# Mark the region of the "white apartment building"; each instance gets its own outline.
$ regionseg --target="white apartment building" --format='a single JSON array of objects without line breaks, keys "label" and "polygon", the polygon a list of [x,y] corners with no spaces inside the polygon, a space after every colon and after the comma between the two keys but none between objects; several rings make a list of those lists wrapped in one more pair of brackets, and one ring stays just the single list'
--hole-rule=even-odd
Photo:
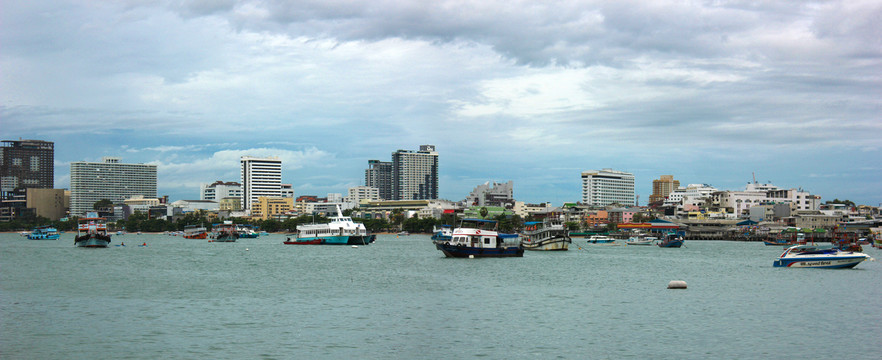
[{"label": "white apartment building", "polygon": [[70,216],[83,216],[88,211],[92,211],[95,203],[103,199],[109,200],[115,204],[121,204],[125,200],[140,195],[146,198],[157,198],[157,165],[120,163],[121,158],[115,157],[104,157],[101,162],[71,162],[70,185],[71,195]]},{"label": "white apartment building", "polygon": [[708,184],[690,184],[685,187],[679,187],[670,193],[667,200],[665,201],[665,205],[686,205],[686,203],[699,203],[705,199],[711,198],[713,193],[719,190]]},{"label": "white apartment building", "polygon": [[242,207],[246,212],[250,212],[253,202],[258,201],[258,197],[281,197],[281,160],[277,157],[258,157],[244,156],[240,158],[241,166],[240,181],[242,188]]},{"label": "white apartment building", "polygon": [[242,199],[242,187],[240,183],[234,182],[229,182],[217,181],[210,184],[200,184],[200,200],[220,201],[221,199],[233,197]]},{"label": "white apartment building", "polygon": [[745,191],[720,191],[713,193],[713,201],[722,208],[731,208],[735,217],[748,214],[751,207],[761,205],[775,203],[791,203],[794,210],[818,210],[820,207],[820,197],[811,194],[801,189],[780,189],[776,186],[769,184],[761,184],[751,183],[746,187]]},{"label": "white apartment building", "polygon": [[601,170],[591,170],[582,172],[582,203],[595,206],[603,206],[615,203],[623,205],[636,205],[635,180],[634,175],[630,173],[608,169]]},{"label": "white apartment building", "polygon": [[343,201],[355,205],[356,205],[364,201],[380,201],[380,193],[378,188],[369,186],[357,186],[348,189],[348,196]]},{"label": "white apartment building", "polygon": [[495,206],[504,207],[507,205],[513,205],[514,201],[513,194],[513,180],[506,183],[501,183],[493,182],[492,187],[489,181],[476,187],[464,201],[464,206]]},{"label": "white apartment building", "polygon": [[286,198],[293,198],[295,197],[295,193],[292,184],[281,184],[281,197]]}]

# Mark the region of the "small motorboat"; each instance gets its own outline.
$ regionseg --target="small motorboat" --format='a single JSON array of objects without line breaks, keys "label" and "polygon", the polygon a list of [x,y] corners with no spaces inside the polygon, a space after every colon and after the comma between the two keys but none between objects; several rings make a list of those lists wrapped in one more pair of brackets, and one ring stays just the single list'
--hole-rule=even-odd
[{"label": "small motorboat", "polygon": [[625,241],[625,245],[652,245],[658,238],[650,236],[640,235],[631,237]]},{"label": "small motorboat", "polygon": [[822,246],[808,245],[798,245],[787,248],[780,257],[773,262],[774,267],[815,268],[851,268],[868,259],[873,260],[870,256],[861,252],[851,251],[846,251],[836,248],[831,245]]},{"label": "small motorboat", "polygon": [[587,242],[590,244],[610,244],[615,242],[615,239],[611,237],[603,235],[594,235],[588,238]]},{"label": "small motorboat", "polygon": [[683,236],[678,233],[673,233],[666,235],[664,239],[660,242],[658,244],[659,247],[668,248],[679,248],[683,245],[684,241]]}]

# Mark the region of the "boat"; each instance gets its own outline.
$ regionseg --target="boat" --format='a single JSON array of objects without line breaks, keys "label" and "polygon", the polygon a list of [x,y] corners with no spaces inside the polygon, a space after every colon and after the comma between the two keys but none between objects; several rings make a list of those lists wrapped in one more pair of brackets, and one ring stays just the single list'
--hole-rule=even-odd
[{"label": "boat", "polygon": [[330,223],[320,224],[306,224],[297,226],[297,233],[292,236],[287,238],[286,244],[307,245],[366,245],[375,241],[375,235],[369,233],[364,224],[354,222],[350,216],[343,216],[339,204],[337,207],[337,216],[330,218]]},{"label": "boat", "polygon": [[87,212],[85,217],[78,219],[78,231],[75,240],[76,247],[107,248],[111,240],[111,236],[107,234],[106,223],[106,219],[102,217],[99,217],[97,212]]},{"label": "boat", "polygon": [[588,238],[587,242],[590,244],[610,244],[615,242],[615,239],[611,237],[604,235],[593,235]]},{"label": "boat", "polygon": [[[473,219],[463,219],[459,227],[455,228],[450,240],[437,240],[433,241],[437,249],[443,252],[446,257],[455,257],[459,258],[470,257],[523,257],[524,249],[516,239],[518,235],[500,234],[495,230],[497,222],[493,220]],[[510,242],[506,242],[505,238],[515,238]]]},{"label": "boat", "polygon": [[521,235],[521,245],[525,250],[544,251],[568,251],[568,245],[572,242],[568,230],[561,221],[546,219],[545,221],[539,222],[528,222],[524,224],[525,228]]},{"label": "boat", "polygon": [[431,237],[432,240],[450,240],[452,236],[453,231],[453,227],[449,225],[442,225],[438,226],[433,226],[433,234]]},{"label": "boat", "polygon": [[409,236],[410,234],[410,233],[406,231],[402,231],[398,233],[397,236]]},{"label": "boat", "polygon": [[851,268],[868,259],[872,259],[868,255],[861,252],[853,251],[845,251],[837,248],[831,245],[796,245],[785,250],[780,257],[773,262],[773,267],[814,268]]},{"label": "boat", "polygon": [[657,237],[649,236],[642,234],[637,234],[637,235],[629,237],[625,242],[626,245],[651,245],[655,243],[658,239]]},{"label": "boat", "polygon": [[251,225],[245,225],[241,224],[237,226],[238,238],[258,238],[259,234],[255,231]]},{"label": "boat", "polygon": [[221,224],[213,224],[213,228],[211,236],[211,242],[234,242],[238,239],[239,235],[236,225],[230,221],[226,221]]},{"label": "boat", "polygon": [[678,233],[671,233],[666,235],[664,239],[660,242],[658,244],[659,247],[670,248],[679,248],[683,245],[684,241],[683,236]]},{"label": "boat", "polygon": [[207,239],[208,235],[207,229],[201,225],[186,225],[183,233],[183,237],[187,239]]},{"label": "boat", "polygon": [[41,226],[33,229],[31,233],[27,234],[27,238],[33,240],[56,240],[60,238],[60,234],[56,228],[49,226]]}]

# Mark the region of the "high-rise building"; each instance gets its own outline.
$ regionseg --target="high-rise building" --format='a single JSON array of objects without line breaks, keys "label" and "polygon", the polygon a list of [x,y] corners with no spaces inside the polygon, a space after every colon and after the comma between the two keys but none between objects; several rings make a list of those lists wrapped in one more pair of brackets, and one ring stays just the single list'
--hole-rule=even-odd
[{"label": "high-rise building", "polygon": [[260,196],[269,197],[281,197],[281,160],[277,157],[259,157],[243,156],[241,159],[241,172],[242,198],[242,208],[247,211],[252,210],[252,205]]},{"label": "high-rise building", "polygon": [[121,159],[117,157],[104,157],[101,162],[71,162],[70,186],[71,194],[70,212],[71,216],[81,216],[92,210],[95,203],[106,198],[115,204],[137,195],[141,195],[146,198],[157,198],[157,165],[120,163]]},{"label": "high-rise building", "polygon": [[434,145],[421,145],[419,151],[398,150],[392,154],[392,200],[429,200],[438,198],[438,155]]},{"label": "high-rise building", "polygon": [[368,169],[365,170],[365,186],[370,187],[377,188],[380,200],[392,200],[392,162],[385,162],[378,160],[368,160]]},{"label": "high-rise building", "polygon": [[515,203],[513,196],[513,180],[506,183],[501,183],[493,182],[492,187],[489,181],[476,187],[465,200],[466,206],[476,206],[481,207],[485,206],[506,207],[512,207]]},{"label": "high-rise building", "polygon": [[604,169],[599,171],[593,170],[582,172],[582,202],[587,205],[603,206],[615,203],[623,205],[636,205],[635,182],[634,175],[630,173],[608,169]]},{"label": "high-rise building", "polygon": [[54,142],[38,140],[4,140],[0,145],[0,198],[4,199],[15,190],[33,188],[50,189],[54,187]]},{"label": "high-rise building", "polygon": [[242,185],[236,182],[231,182],[217,181],[210,184],[202,184],[201,189],[200,200],[205,200],[218,201],[225,198],[235,197],[241,199],[242,195]]},{"label": "high-rise building", "polygon": [[649,203],[655,203],[653,202],[664,201],[669,195],[669,194],[679,187],[680,181],[673,179],[673,175],[661,175],[658,180],[653,180],[653,191],[649,198]]}]

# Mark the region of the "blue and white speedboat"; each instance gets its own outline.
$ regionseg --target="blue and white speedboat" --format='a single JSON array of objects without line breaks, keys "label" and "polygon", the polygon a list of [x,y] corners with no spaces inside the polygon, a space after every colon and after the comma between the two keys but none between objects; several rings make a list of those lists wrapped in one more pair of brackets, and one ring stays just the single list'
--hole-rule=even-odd
[{"label": "blue and white speedboat", "polygon": [[452,226],[448,225],[441,225],[439,226],[433,226],[433,234],[431,239],[437,241],[445,241],[450,240],[452,236],[453,230]]},{"label": "blue and white speedboat", "polygon": [[285,244],[323,245],[366,245],[375,241],[375,235],[369,233],[364,224],[354,222],[351,217],[343,216],[340,208],[338,204],[336,217],[331,217],[329,223],[321,224],[306,224],[297,226],[297,235],[288,238]]},{"label": "blue and white speedboat", "polygon": [[831,245],[824,246],[806,245],[796,245],[788,248],[778,259],[773,262],[773,267],[814,268],[851,268],[868,259],[873,259],[869,256],[861,252],[844,251],[836,248]]},{"label": "blue and white speedboat", "polygon": [[616,239],[613,238],[605,235],[593,235],[588,238],[587,242],[590,244],[610,244],[615,243]]},{"label": "blue and white speedboat", "polygon": [[59,239],[60,235],[57,229],[50,226],[42,226],[35,228],[32,232],[27,235],[27,238],[33,240],[55,240]]},{"label": "blue and white speedboat", "polygon": [[[496,226],[496,221],[479,219],[466,219],[462,221],[476,227],[467,227],[461,224],[460,227],[454,229],[450,240],[438,240],[434,241],[437,249],[442,251],[446,257],[523,257],[524,250],[515,234],[501,234],[493,229],[484,229]],[[506,238],[513,239],[506,243]]]}]

